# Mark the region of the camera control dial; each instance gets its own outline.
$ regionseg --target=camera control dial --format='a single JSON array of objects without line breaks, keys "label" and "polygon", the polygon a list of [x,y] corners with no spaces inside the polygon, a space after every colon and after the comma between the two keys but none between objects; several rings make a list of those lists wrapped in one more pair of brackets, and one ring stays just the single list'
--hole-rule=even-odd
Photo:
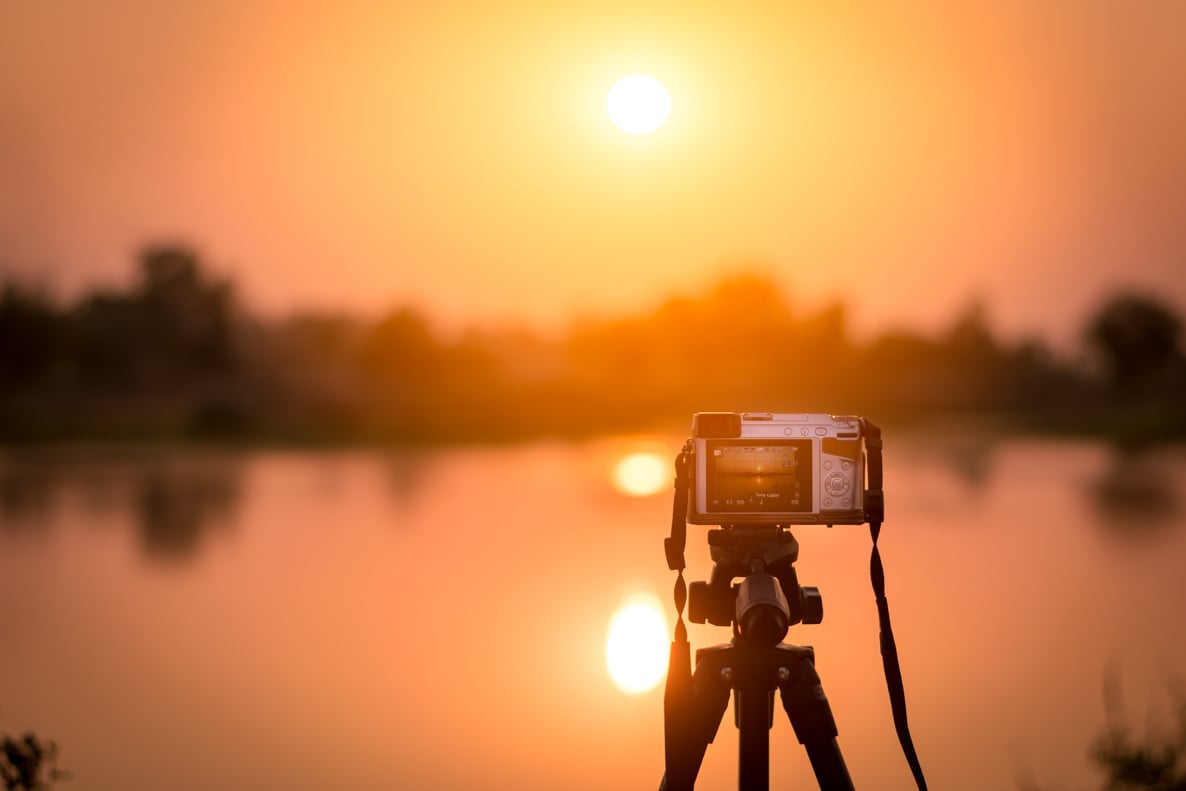
[{"label": "camera control dial", "polygon": [[829,495],[837,497],[844,495],[849,491],[851,484],[850,477],[840,472],[833,472],[826,477],[824,483],[825,490]]}]

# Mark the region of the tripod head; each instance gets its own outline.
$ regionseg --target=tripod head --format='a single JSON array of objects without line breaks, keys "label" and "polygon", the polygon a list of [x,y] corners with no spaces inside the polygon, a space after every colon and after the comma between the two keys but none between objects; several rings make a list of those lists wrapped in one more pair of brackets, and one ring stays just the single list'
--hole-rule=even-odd
[{"label": "tripod head", "polygon": [[[733,627],[731,643],[698,650],[694,676],[689,671],[689,649],[682,619],[677,620],[676,638],[672,643],[667,686],[664,697],[665,775],[660,791],[692,791],[707,745],[713,741],[731,695],[734,701],[734,721],[739,730],[739,788],[766,791],[769,787],[769,737],[777,689],[799,742],[805,746],[822,790],[852,791],[852,783],[836,742],[837,728],[814,666],[814,650],[781,642],[792,623],[820,623],[823,602],[817,589],[800,586],[793,564],[798,558],[799,544],[789,530],[778,524],[723,525],[707,532],[713,566],[709,582],[692,582],[688,588],[688,618],[694,622]],[[676,583],[676,606],[682,610],[684,585],[681,572]]]},{"label": "tripod head", "polygon": [[727,526],[710,530],[707,536],[714,565],[708,582],[692,582],[689,586],[688,617],[692,622],[734,627],[735,638],[766,645],[776,645],[785,635],[789,626],[798,623],[818,624],[823,618],[822,596],[817,588],[800,586],[793,563],[798,559],[799,544],[790,531],[779,525]]}]

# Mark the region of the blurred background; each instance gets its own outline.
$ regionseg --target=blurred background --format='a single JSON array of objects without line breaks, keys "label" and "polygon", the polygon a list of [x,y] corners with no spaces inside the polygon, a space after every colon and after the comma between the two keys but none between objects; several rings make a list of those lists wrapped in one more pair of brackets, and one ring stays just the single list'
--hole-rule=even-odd
[{"label": "blurred background", "polygon": [[[1186,546],[1186,367],[1181,330],[1186,308],[1186,9],[1171,3],[990,4],[910,10],[872,3],[858,11],[759,2],[690,9],[657,4],[383,5],[154,4],[123,0],[102,5],[6,4],[0,7],[0,594],[10,607],[0,649],[0,732],[25,754],[54,740],[73,788],[654,787],[662,772],[662,684],[633,692],[607,669],[607,634],[629,602],[658,600],[669,631],[674,615],[661,543],[670,523],[670,465],[698,409],[862,413],[885,428],[888,515],[882,543],[916,743],[934,787],[1060,789],[1100,787],[1124,765],[1182,778],[1186,738],[1178,739],[1186,640],[1177,628]],[[910,788],[884,693],[863,528],[801,529],[800,579],[824,591],[825,622],[793,629],[788,640],[814,646],[857,787]],[[671,94],[671,118],[650,136],[625,135],[604,111],[609,87],[631,72],[654,75]],[[811,772],[785,721],[775,723],[774,782],[811,787]],[[705,787],[735,786],[736,734],[727,717],[702,773]],[[689,530],[689,579],[708,578],[703,530]],[[692,627],[694,648],[728,640],[726,629]]]}]

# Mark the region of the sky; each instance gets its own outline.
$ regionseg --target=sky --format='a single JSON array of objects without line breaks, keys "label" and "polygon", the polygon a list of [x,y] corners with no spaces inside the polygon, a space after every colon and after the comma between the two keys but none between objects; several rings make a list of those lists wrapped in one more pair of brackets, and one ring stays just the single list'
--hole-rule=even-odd
[{"label": "sky", "polygon": [[[762,273],[779,283],[797,310],[842,300],[855,329],[941,328],[978,301],[1001,334],[1070,338],[1109,292],[1137,288],[1186,313],[1186,18],[1179,2],[891,3],[389,3],[149,2],[0,2],[0,274],[35,280],[68,296],[94,286],[129,283],[137,252],[149,243],[180,241],[196,247],[211,270],[233,279],[244,302],[264,314],[306,309],[375,312],[403,304],[417,306],[446,326],[505,322],[556,329],[577,316],[613,316],[648,310],[673,294],[699,294],[730,273]],[[668,124],[650,136],[634,137],[617,130],[604,111],[605,95],[618,77],[649,73],[666,85],[673,105]]]}]

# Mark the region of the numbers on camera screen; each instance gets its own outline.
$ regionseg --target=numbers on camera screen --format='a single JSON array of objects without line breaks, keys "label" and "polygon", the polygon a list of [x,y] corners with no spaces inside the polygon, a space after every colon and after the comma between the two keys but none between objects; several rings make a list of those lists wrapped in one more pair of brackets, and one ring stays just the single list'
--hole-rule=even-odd
[{"label": "numbers on camera screen", "polygon": [[[709,509],[716,511],[784,512],[809,510],[811,505],[804,500],[798,457],[800,449],[797,445],[750,445],[746,444],[712,448],[713,472],[710,486]],[[810,471],[806,469],[808,480],[808,490],[810,490]]]}]

